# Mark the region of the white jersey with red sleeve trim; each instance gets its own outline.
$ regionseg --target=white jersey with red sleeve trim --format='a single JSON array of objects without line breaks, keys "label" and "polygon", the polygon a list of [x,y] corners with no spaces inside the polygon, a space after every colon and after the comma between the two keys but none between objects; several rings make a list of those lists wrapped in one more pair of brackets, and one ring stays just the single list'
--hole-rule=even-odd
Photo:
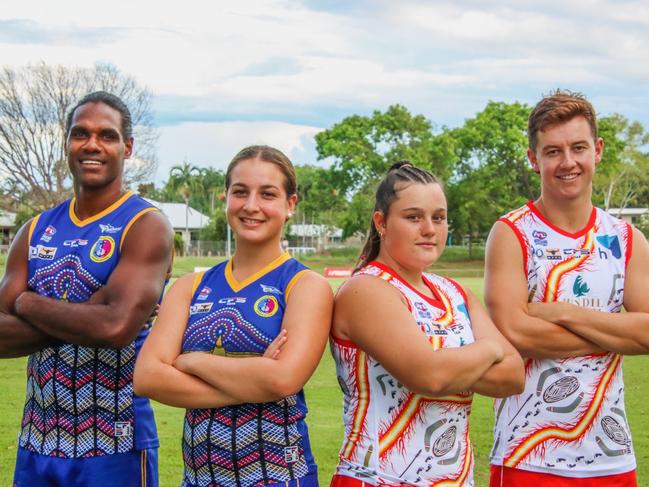
[{"label": "white jersey with red sleeve trim", "polygon": [[[472,395],[468,393],[434,398],[412,393],[375,360],[352,342],[332,337],[331,348],[337,369],[338,380],[344,395],[343,419],[345,426],[345,436],[341,450],[336,474],[356,478],[372,485],[473,486],[473,456],[468,434],[468,419],[471,409]],[[393,270],[378,262],[372,262],[358,273],[383,279],[398,289],[406,299],[411,314],[435,349],[457,347],[474,342],[464,291],[458,284],[449,279],[432,274],[424,274],[424,281],[433,292],[436,300],[421,294],[398,276]]]},{"label": "white jersey with red sleeve trim", "polygon": [[[563,359],[526,360],[526,385],[522,394],[495,401],[496,418],[491,464],[570,477],[588,478],[624,473],[633,470],[636,466],[624,403],[624,387],[622,373],[622,357],[614,352]],[[585,228],[573,235],[563,231],[547,221],[531,201],[525,206],[506,215],[500,220],[510,226],[521,244],[528,283],[529,302],[569,302],[583,307],[611,313],[619,312],[623,303],[625,273],[632,249],[632,229],[630,225],[595,207]]]}]

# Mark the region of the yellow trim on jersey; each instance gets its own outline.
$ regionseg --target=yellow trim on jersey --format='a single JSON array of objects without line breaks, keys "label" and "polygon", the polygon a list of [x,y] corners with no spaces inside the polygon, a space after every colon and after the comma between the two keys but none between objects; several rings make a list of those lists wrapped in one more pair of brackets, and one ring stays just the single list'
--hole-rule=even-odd
[{"label": "yellow trim on jersey", "polygon": [[147,455],[146,450],[142,450],[141,455],[141,483],[142,487],[146,487],[147,483],[146,470],[147,459],[146,458]]},{"label": "yellow trim on jersey", "polygon": [[29,227],[28,234],[28,246],[30,245],[31,239],[36,225],[42,213],[34,217]]},{"label": "yellow trim on jersey", "polygon": [[123,245],[127,234],[133,224],[142,216],[146,213],[153,211],[160,211],[155,207],[149,207],[142,210],[135,215],[129,222],[126,226],[122,234],[119,250],[121,251]]},{"label": "yellow trim on jersey", "polygon": [[285,298],[285,300],[288,300],[289,295],[293,287],[296,283],[298,279],[304,275],[305,273],[309,272],[309,269],[303,269],[294,275],[287,285],[284,292]]},{"label": "yellow trim on jersey", "polygon": [[79,219],[74,212],[74,208],[76,200],[76,197],[70,200],[68,213],[71,220],[76,226],[83,227],[94,222],[110,213],[123,204],[129,197],[133,195],[133,191],[127,191],[124,195],[111,205],[97,214],[83,220]]},{"label": "yellow trim on jersey", "polygon": [[197,289],[202,279],[205,272],[206,271],[200,271],[202,272],[197,272],[194,278],[194,280],[192,284],[192,289],[191,293],[193,297],[193,295]]},{"label": "yellow trim on jersey", "polygon": [[514,468],[535,448],[544,442],[553,439],[561,441],[569,442],[573,441],[582,436],[590,426],[600,411],[600,408],[603,402],[606,390],[614,374],[617,369],[621,359],[621,355],[615,354],[611,363],[603,375],[594,394],[593,399],[587,410],[577,424],[570,429],[565,429],[557,427],[546,428],[530,436],[519,445],[509,457],[505,459],[504,466]]},{"label": "yellow trim on jersey", "polygon": [[227,262],[224,274],[227,282],[234,292],[238,292],[250,284],[278,267],[291,258],[288,252],[284,252],[284,253],[255,273],[240,282],[237,280],[233,274],[232,267],[232,258]]}]

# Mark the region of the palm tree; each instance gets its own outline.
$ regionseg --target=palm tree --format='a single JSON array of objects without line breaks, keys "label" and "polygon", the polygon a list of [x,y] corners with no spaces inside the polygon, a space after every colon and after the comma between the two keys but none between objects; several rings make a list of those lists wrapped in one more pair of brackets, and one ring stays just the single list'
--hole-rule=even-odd
[{"label": "palm tree", "polygon": [[182,197],[186,207],[186,224],[185,229],[186,235],[189,235],[188,225],[189,203],[190,198],[200,182],[201,169],[185,161],[180,165],[176,165],[171,168],[169,184],[177,194]]}]

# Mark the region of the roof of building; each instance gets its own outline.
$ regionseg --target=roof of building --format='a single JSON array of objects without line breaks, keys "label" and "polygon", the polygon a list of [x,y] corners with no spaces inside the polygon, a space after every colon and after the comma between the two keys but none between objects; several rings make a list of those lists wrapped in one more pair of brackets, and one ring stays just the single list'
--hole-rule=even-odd
[{"label": "roof of building", "polygon": [[15,226],[16,214],[8,211],[0,210],[0,228],[12,228]]},{"label": "roof of building", "polygon": [[301,237],[311,237],[326,236],[330,238],[342,238],[343,230],[339,228],[332,226],[320,224],[292,224],[289,228],[289,233],[294,236]]},{"label": "roof of building", "polygon": [[648,208],[610,208],[606,211],[611,214],[615,216],[636,216],[643,215],[648,212],[649,212]]},{"label": "roof of building", "polygon": [[184,203],[171,203],[159,202],[145,197],[145,200],[157,207],[168,217],[174,230],[183,230],[186,228],[193,230],[201,229],[208,225],[210,217],[189,206],[188,209]]}]

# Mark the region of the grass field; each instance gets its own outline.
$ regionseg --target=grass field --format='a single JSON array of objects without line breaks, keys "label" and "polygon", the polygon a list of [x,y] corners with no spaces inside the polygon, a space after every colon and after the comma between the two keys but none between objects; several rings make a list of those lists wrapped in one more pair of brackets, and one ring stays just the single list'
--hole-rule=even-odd
[{"label": "grass field", "polygon": [[[341,405],[342,397],[337,383],[334,364],[327,350],[316,372],[305,388],[310,411],[308,421],[312,445],[319,468],[321,485],[327,485],[336,464],[338,451],[342,440]],[[18,433],[24,397],[26,359],[0,360],[0,383],[3,399],[0,403],[0,486],[11,485]],[[644,373],[649,369],[649,356],[625,358],[626,401],[629,420],[634,436],[634,442],[638,466],[639,486],[649,486],[649,384]],[[176,487],[181,484],[182,468],[180,444],[183,411],[155,403],[155,410],[161,444],[160,453],[160,475],[162,487]],[[488,484],[488,456],[491,445],[492,416],[491,399],[475,395],[471,418],[471,436],[475,449],[475,487],[482,487]],[[458,278],[460,282],[474,291],[478,296],[482,297],[482,278]],[[183,262],[183,273],[193,269],[192,265],[210,265],[214,262]],[[337,286],[340,280],[332,280],[332,285]]]}]

